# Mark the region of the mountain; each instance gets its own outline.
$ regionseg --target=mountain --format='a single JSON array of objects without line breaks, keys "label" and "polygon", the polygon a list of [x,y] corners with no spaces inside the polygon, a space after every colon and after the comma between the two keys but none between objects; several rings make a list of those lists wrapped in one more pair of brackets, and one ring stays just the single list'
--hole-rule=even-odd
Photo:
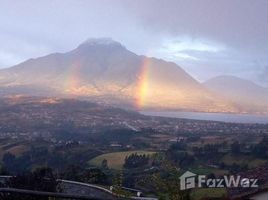
[{"label": "mountain", "polygon": [[235,106],[212,92],[208,91],[205,87],[195,80],[181,68],[174,63],[158,59],[138,55],[128,50],[121,44],[108,38],[102,38],[100,39],[90,39],[81,44],[75,49],[66,53],[56,53],[35,59],[31,59],[12,67],[6,69],[0,70],[0,94],[5,95],[15,94],[38,95],[61,96],[67,96],[93,100],[98,102],[131,108],[142,109],[164,109],[202,111],[211,112],[238,112]]},{"label": "mountain", "polygon": [[240,107],[240,109],[245,111],[247,112],[251,112],[268,113],[268,88],[265,88],[258,85],[250,81],[233,76],[219,76],[214,78],[213,78],[203,83],[203,85],[212,91],[219,93],[229,100],[233,102]]}]

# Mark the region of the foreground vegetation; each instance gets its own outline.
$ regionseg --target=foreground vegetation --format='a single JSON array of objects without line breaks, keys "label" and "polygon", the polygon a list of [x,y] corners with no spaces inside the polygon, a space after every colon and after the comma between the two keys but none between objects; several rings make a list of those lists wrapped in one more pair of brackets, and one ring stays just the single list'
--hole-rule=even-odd
[{"label": "foreground vegetation", "polygon": [[11,104],[6,106],[0,105],[1,111],[5,111],[0,122],[0,158],[1,174],[16,175],[25,175],[30,174],[43,167],[51,168],[54,177],[100,185],[106,188],[114,186],[119,193],[123,187],[133,188],[142,191],[145,196],[157,196],[162,200],[193,199],[206,196],[221,197],[227,191],[210,189],[180,191],[179,177],[186,171],[211,177],[220,177],[226,174],[232,174],[241,173],[268,163],[268,125],[252,124],[241,124],[152,117],[143,116],[136,113],[113,108],[109,108],[83,102],[65,101],[47,104],[38,100],[24,100],[18,104]]},{"label": "foreground vegetation", "polygon": [[125,158],[131,155],[131,154],[144,155],[149,155],[149,156],[154,154],[157,152],[145,151],[125,151],[121,152],[118,152],[103,154],[92,159],[87,163],[90,165],[96,166],[100,168],[104,160],[106,160],[109,167],[109,168],[117,170],[122,170],[125,162]]}]

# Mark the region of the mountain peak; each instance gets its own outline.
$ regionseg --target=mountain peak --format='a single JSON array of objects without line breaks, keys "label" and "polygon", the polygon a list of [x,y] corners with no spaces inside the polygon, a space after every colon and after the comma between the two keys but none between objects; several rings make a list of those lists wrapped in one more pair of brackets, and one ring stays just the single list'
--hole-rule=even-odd
[{"label": "mountain peak", "polygon": [[118,42],[114,40],[111,38],[90,38],[88,39],[81,44],[79,45],[82,46],[90,46],[103,45],[108,46],[112,45],[115,46],[119,46],[123,47],[123,45],[122,45]]}]

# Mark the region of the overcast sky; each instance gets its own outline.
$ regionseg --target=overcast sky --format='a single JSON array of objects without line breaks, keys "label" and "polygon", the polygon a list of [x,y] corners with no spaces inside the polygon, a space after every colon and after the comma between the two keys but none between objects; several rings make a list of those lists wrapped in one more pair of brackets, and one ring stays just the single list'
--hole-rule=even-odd
[{"label": "overcast sky", "polygon": [[237,76],[248,79],[268,87],[268,0],[262,0],[153,0],[64,0],[0,0],[0,68],[12,66],[29,58],[42,56],[54,52],[63,52],[71,50],[87,39],[93,37],[110,37],[118,41],[135,53],[161,58],[177,63],[199,81],[203,81],[215,76],[224,74]]}]

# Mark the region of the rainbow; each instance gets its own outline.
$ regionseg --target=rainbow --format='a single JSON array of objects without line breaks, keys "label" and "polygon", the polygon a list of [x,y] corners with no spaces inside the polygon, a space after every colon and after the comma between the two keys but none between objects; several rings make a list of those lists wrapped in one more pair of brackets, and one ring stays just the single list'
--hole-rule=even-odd
[{"label": "rainbow", "polygon": [[[135,99],[135,104],[136,108],[140,110],[146,106],[148,102],[148,98],[149,86],[148,88],[149,80],[149,71],[151,63],[149,58],[144,58],[142,62],[142,64],[139,68],[138,76],[136,86],[134,91]],[[65,77],[64,92],[71,95],[84,95],[87,90],[80,85],[81,81],[81,64],[78,62],[71,65]]]},{"label": "rainbow", "polygon": [[150,59],[144,58],[143,63],[141,66],[140,72],[139,73],[137,86],[136,97],[136,105],[137,109],[142,109],[146,104],[146,102],[148,94],[148,72],[150,64]]}]

